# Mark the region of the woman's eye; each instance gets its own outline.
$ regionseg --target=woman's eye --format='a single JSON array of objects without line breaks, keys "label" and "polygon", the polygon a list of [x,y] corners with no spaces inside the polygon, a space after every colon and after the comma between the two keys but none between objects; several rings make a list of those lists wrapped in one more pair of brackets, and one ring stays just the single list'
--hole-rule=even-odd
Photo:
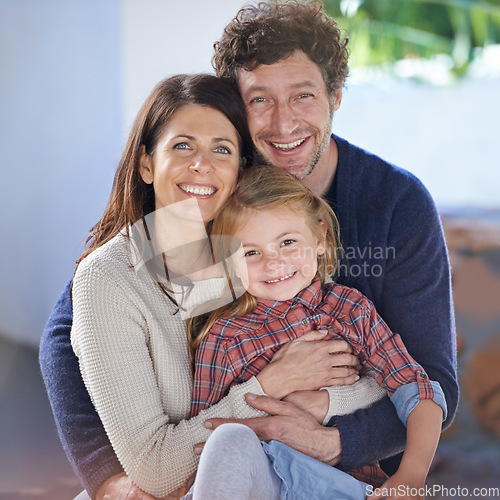
[{"label": "woman's eye", "polygon": [[190,149],[188,144],[183,142],[184,143],[178,143],[173,146],[173,149],[182,149],[180,150]]},{"label": "woman's eye", "polygon": [[217,153],[226,154],[231,154],[231,152],[228,147],[222,146],[220,146],[215,149],[216,154]]},{"label": "woman's eye", "polygon": [[286,239],[288,240],[284,240],[281,244],[281,246],[287,246],[292,244],[297,240],[291,239]]}]

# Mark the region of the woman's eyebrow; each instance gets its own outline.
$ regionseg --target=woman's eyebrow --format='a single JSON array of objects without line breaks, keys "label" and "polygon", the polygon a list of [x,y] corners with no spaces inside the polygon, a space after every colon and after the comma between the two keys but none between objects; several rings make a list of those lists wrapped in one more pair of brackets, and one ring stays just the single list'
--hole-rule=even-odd
[{"label": "woman's eyebrow", "polygon": [[232,143],[230,144],[234,144],[233,140],[229,139],[230,138],[218,137],[213,137],[213,140],[216,141],[226,141]]},{"label": "woman's eyebrow", "polygon": [[[178,134],[174,136],[169,140],[173,140],[181,138],[185,138],[191,140],[196,140],[196,137],[188,134]],[[234,143],[231,139],[223,137],[212,137],[213,142],[214,141],[226,141],[232,143],[230,144],[234,144]]]}]

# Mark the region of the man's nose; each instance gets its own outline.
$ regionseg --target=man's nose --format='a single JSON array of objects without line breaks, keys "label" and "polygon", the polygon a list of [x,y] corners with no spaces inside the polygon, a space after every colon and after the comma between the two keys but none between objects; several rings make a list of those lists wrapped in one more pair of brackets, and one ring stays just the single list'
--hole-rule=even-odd
[{"label": "man's nose", "polygon": [[275,132],[285,136],[291,134],[297,127],[298,121],[296,118],[295,113],[290,103],[286,101],[278,102],[274,105],[272,121],[273,119],[273,128]]}]

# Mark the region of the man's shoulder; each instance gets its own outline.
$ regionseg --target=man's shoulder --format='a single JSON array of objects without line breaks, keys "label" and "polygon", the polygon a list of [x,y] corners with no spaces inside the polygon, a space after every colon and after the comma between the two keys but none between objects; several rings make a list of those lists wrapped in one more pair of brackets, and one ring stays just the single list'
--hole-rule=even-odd
[{"label": "man's shoulder", "polygon": [[398,200],[416,196],[421,201],[427,200],[431,202],[432,198],[423,183],[412,173],[389,162],[378,156],[339,137],[331,134],[338,146],[338,182],[344,187],[348,184],[350,192],[363,199],[367,203],[371,203],[374,199],[383,206],[394,205]]},{"label": "man's shoulder", "polygon": [[395,182],[414,184],[423,187],[421,182],[415,175],[408,171],[395,165],[379,156],[351,143],[344,139],[331,134],[337,145],[339,158],[338,163],[338,168],[348,170],[351,176],[357,178],[368,178],[372,181],[379,181],[381,182],[390,178]]}]

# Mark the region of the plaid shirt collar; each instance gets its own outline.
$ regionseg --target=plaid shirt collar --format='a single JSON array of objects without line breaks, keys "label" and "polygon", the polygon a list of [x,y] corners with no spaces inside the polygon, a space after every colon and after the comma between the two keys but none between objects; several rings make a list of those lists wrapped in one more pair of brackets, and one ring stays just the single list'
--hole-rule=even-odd
[{"label": "plaid shirt collar", "polygon": [[303,304],[306,309],[313,311],[322,303],[323,297],[323,292],[320,280],[316,279],[309,286],[305,288],[297,295],[293,298],[286,301],[280,301],[268,299],[258,299],[256,307],[253,313],[259,316],[262,316],[276,318],[284,318],[292,307],[299,303]]}]

